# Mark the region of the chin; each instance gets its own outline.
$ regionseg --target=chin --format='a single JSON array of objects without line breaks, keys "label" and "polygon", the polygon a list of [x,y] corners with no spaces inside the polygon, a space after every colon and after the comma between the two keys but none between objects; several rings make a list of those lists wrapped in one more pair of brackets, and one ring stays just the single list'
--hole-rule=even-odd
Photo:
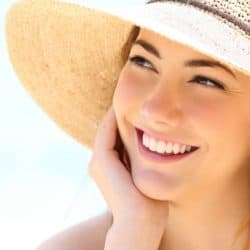
[{"label": "chin", "polygon": [[158,172],[151,169],[147,169],[139,170],[136,167],[135,169],[132,165],[131,172],[132,170],[132,176],[134,184],[139,191],[146,196],[152,199],[165,201],[168,200],[172,200],[176,198],[178,194],[177,188],[178,184],[174,181]]}]

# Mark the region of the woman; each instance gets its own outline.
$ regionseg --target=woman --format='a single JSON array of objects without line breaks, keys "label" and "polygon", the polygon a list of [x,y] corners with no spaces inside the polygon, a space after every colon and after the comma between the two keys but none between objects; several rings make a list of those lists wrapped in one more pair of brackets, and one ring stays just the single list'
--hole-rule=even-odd
[{"label": "woman", "polygon": [[[93,154],[89,166],[89,173],[100,188],[109,208],[106,214],[85,222],[56,236],[42,245],[39,249],[60,249],[151,250],[155,249],[166,250],[249,249],[249,228],[250,196],[249,135],[250,117],[248,108],[250,97],[250,72],[249,57],[250,49],[249,22],[250,4],[244,1],[211,1],[153,1],[139,9],[134,8],[126,12],[117,11],[111,15],[51,1],[25,1],[13,8],[8,17],[7,31],[11,58],[20,77],[27,88],[38,102],[64,129],[86,145],[93,145]],[[90,28],[85,22],[84,30],[78,21],[92,19]],[[102,108],[108,111],[99,125]],[[98,123],[97,133],[93,132],[93,119]],[[31,48],[34,38],[41,40]],[[74,48],[81,49],[81,53],[74,54]],[[109,97],[102,95],[102,93],[112,93]],[[26,72],[32,64],[33,71]],[[18,31],[16,21],[20,20]],[[73,19],[65,18],[71,14]]]}]

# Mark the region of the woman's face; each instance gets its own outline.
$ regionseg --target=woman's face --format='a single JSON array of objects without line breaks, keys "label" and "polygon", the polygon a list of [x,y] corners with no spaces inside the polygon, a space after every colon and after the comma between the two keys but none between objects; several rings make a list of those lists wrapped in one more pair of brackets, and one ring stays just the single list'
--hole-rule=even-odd
[{"label": "woman's face", "polygon": [[[127,150],[130,159],[132,176],[135,184],[139,190],[151,198],[162,200],[182,198],[194,195],[203,195],[207,192],[211,193],[219,189],[224,191],[249,177],[248,154],[249,156],[250,112],[249,108],[250,100],[250,77],[226,66],[221,65],[213,59],[188,47],[169,40],[157,34],[142,28],[130,51],[129,57],[121,72],[114,95],[113,104],[121,137]],[[145,131],[154,133],[152,138],[156,138],[155,134],[160,135],[165,143],[176,141],[186,145],[191,145],[199,147],[196,151],[180,160],[171,162],[160,162],[146,157],[139,152],[136,128]]]}]

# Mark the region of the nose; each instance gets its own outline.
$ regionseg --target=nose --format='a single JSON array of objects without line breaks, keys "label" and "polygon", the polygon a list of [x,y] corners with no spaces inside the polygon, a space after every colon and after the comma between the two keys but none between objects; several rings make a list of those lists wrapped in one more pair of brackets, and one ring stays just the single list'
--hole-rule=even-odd
[{"label": "nose", "polygon": [[181,94],[180,90],[174,85],[163,83],[165,84],[158,84],[150,94],[146,98],[140,110],[141,115],[144,119],[152,124],[172,127],[176,127],[180,126],[182,121],[183,115],[182,105]]}]

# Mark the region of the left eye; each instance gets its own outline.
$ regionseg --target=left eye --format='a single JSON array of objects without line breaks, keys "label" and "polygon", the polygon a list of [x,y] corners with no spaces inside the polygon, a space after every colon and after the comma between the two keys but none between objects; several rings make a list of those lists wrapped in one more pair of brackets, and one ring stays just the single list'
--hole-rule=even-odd
[{"label": "left eye", "polygon": [[[214,88],[218,88],[224,90],[225,90],[224,84],[221,83],[215,80],[201,75],[198,75],[194,77],[190,82],[195,82],[206,87]],[[158,73],[153,64],[148,60],[141,56],[137,55],[129,57],[129,61],[136,65],[137,66],[148,69],[152,70],[157,73]]]},{"label": "left eye", "polygon": [[224,90],[225,88],[223,84],[218,82],[218,81],[202,76],[198,75],[199,76],[195,76],[194,79],[189,82],[198,82],[196,83],[206,86],[204,87],[209,87],[222,89]]}]

